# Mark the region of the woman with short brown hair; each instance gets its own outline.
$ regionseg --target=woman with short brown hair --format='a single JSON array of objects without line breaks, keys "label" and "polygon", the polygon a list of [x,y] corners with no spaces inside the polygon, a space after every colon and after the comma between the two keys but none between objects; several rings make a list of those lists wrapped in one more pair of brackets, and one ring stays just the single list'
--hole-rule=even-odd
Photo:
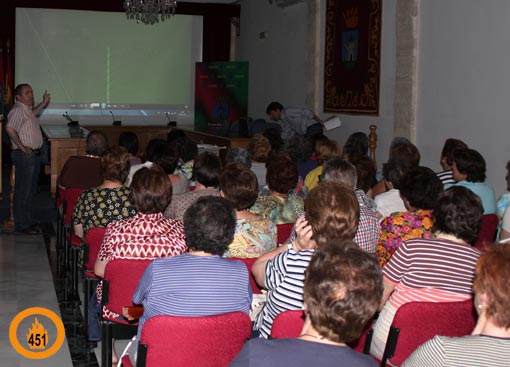
[{"label": "woman with short brown hair", "polygon": [[353,351],[345,344],[359,338],[364,328],[376,311],[383,291],[381,269],[374,257],[361,249],[352,241],[333,241],[320,246],[311,260],[307,270],[304,288],[304,297],[306,320],[299,338],[267,340],[250,340],[232,363],[230,367],[315,366],[328,367],[377,366],[371,357]]},{"label": "woman with short brown hair", "polygon": [[123,184],[128,176],[130,166],[129,155],[126,148],[114,146],[105,151],[101,158],[101,173],[103,178],[103,182],[100,186],[86,190],[80,195],[74,208],[73,217],[74,233],[82,239],[90,227],[104,227],[113,222],[131,217],[136,214],[136,210],[131,202],[130,189]]},{"label": "woman with short brown hair", "polygon": [[[177,256],[187,251],[183,222],[165,218],[162,213],[171,199],[172,193],[172,184],[167,174],[161,167],[155,165],[150,168],[143,167],[134,174],[131,185],[132,195],[138,213],[132,218],[115,222],[107,228],[97,259],[94,266],[94,271],[97,276],[102,278],[107,264],[114,259],[153,259],[163,257]],[[97,313],[101,311],[100,303],[102,291],[102,285],[100,282],[95,293],[89,304],[89,340],[96,341],[101,337]],[[106,305],[102,311],[112,318],[118,318],[119,315],[109,310]]]},{"label": "woman with short brown hair", "polygon": [[298,310],[303,308],[303,297],[304,273],[308,264],[316,249],[331,241],[352,240],[355,235],[359,218],[359,205],[353,189],[339,182],[324,182],[310,192],[307,201],[306,219],[302,218],[298,219],[295,226],[297,238],[287,246],[282,246],[259,257],[252,267],[253,274],[258,284],[268,289],[267,301],[255,322],[255,328],[260,331],[262,337],[267,338],[270,334],[273,321],[278,314],[287,310]]},{"label": "woman with short brown hair", "polygon": [[294,223],[297,219],[304,209],[304,203],[301,197],[297,196],[295,190],[299,180],[299,173],[296,165],[285,152],[276,152],[271,154],[267,163],[267,172],[266,179],[269,190],[267,194],[260,194],[254,205],[249,209],[252,213],[268,219],[277,224]]},{"label": "woman with short brown hair", "polygon": [[236,230],[233,241],[230,244],[225,256],[230,257],[252,258],[260,256],[263,253],[275,249],[277,240],[276,225],[268,219],[262,218],[248,211],[256,200],[258,195],[258,188],[257,179],[254,173],[239,163],[230,163],[225,168],[220,177],[220,194],[233,204],[236,214]]}]

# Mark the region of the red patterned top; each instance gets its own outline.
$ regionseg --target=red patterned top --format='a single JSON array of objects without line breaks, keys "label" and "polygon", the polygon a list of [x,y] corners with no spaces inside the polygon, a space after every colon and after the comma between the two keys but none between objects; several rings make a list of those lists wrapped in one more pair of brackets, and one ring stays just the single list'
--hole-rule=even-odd
[{"label": "red patterned top", "polygon": [[[115,222],[108,226],[98,256],[98,260],[108,262],[115,259],[152,259],[160,257],[169,257],[179,255],[187,251],[184,233],[183,222],[165,218],[162,213],[154,214],[146,214],[138,213],[135,217]],[[99,301],[101,300],[102,283],[99,283],[96,293]],[[109,312],[108,316],[116,317]]]}]

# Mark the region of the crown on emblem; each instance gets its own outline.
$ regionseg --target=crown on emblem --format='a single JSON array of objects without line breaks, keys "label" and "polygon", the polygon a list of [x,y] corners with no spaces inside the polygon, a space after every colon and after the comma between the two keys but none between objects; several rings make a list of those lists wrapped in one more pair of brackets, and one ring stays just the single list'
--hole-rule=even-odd
[{"label": "crown on emblem", "polygon": [[356,8],[350,8],[343,12],[343,17],[347,28],[355,28],[358,26],[359,18],[358,13],[358,9]]}]

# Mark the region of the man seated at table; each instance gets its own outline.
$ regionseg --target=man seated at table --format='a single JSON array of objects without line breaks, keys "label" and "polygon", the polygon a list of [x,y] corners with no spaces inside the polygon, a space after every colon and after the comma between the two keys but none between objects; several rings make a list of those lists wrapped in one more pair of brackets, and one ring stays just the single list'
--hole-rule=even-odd
[{"label": "man seated at table", "polygon": [[96,131],[92,131],[87,135],[86,142],[86,156],[72,156],[68,158],[61,171],[57,181],[58,187],[64,190],[67,188],[78,188],[87,189],[101,185],[102,181],[101,168],[101,157],[107,146],[107,138],[102,132]]}]

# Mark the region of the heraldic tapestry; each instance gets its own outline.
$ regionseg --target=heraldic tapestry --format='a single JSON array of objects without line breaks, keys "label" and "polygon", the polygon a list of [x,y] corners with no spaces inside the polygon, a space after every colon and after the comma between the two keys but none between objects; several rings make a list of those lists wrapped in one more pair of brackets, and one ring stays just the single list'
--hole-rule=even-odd
[{"label": "heraldic tapestry", "polygon": [[325,48],[324,91],[324,111],[357,114],[378,115],[379,111],[380,67],[381,15],[382,0],[327,0]]}]

